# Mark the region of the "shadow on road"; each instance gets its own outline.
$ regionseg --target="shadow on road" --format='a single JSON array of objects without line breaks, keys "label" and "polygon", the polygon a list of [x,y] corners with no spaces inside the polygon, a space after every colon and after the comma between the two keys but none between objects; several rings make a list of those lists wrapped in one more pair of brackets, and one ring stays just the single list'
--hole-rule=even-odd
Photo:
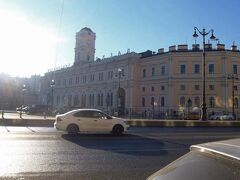
[{"label": "shadow on road", "polygon": [[163,156],[167,154],[167,150],[164,150],[166,144],[162,141],[141,136],[128,134],[125,134],[121,136],[116,136],[109,134],[76,134],[78,135],[63,134],[62,137],[64,139],[71,142],[83,147],[90,149],[95,149],[113,152],[114,153],[119,153],[138,156]]}]

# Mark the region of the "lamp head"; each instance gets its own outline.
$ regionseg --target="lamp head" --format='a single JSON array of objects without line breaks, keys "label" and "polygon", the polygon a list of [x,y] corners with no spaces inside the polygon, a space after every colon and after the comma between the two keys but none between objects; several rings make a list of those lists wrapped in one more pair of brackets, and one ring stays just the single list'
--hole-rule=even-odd
[{"label": "lamp head", "polygon": [[194,37],[196,39],[198,36],[197,32],[196,34],[196,29],[194,29],[193,39]]},{"label": "lamp head", "polygon": [[213,31],[212,29],[212,34],[210,38],[211,40],[215,40],[217,38],[213,35]]}]

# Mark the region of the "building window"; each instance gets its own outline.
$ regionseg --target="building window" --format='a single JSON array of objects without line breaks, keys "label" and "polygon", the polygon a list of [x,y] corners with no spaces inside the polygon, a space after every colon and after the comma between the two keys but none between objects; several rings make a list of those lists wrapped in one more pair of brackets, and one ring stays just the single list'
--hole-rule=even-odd
[{"label": "building window", "polygon": [[194,89],[197,91],[200,89],[200,85],[194,85]]},{"label": "building window", "polygon": [[142,87],[142,92],[145,92],[145,87]]},{"label": "building window", "polygon": [[161,107],[164,107],[165,105],[165,101],[164,97],[161,97],[160,102]]},{"label": "building window", "polygon": [[210,108],[214,108],[215,106],[215,101],[214,97],[210,97],[209,100],[209,106]]},{"label": "building window", "polygon": [[180,74],[185,74],[186,72],[186,65],[185,64],[181,64],[180,67]]},{"label": "building window", "polygon": [[113,71],[109,71],[108,74],[108,80],[112,80],[113,78]]},{"label": "building window", "polygon": [[63,85],[66,86],[66,79],[63,80]]},{"label": "building window", "polygon": [[165,90],[165,86],[161,86],[161,90],[164,91]]},{"label": "building window", "polygon": [[166,70],[165,67],[166,66],[161,66],[161,74],[162,76],[165,75],[166,72],[164,71]]},{"label": "building window", "polygon": [[82,107],[86,107],[86,95],[84,94],[82,94],[81,101],[81,105]]},{"label": "building window", "polygon": [[101,93],[102,94],[98,94],[97,99],[97,106],[103,106],[103,94]]},{"label": "building window", "polygon": [[234,107],[237,108],[238,108],[238,98],[235,97],[234,100]]},{"label": "building window", "polygon": [[60,86],[61,85],[61,81],[59,80],[57,80],[57,86]]},{"label": "building window", "polygon": [[72,85],[72,78],[70,78],[69,81],[69,85]]},{"label": "building window", "polygon": [[180,106],[184,107],[185,105],[185,98],[186,97],[182,96],[180,98]]},{"label": "building window", "polygon": [[100,94],[98,94],[97,97],[97,106],[100,106]]},{"label": "building window", "polygon": [[237,85],[232,86],[234,87],[234,91],[237,91],[238,88]]},{"label": "building window", "polygon": [[195,64],[194,67],[194,73],[196,74],[200,74],[200,64]]},{"label": "building window", "polygon": [[152,67],[152,76],[155,76],[155,67]]},{"label": "building window", "polygon": [[153,92],[155,88],[154,87],[153,85],[151,88],[152,93]]},{"label": "building window", "polygon": [[146,69],[143,69],[142,73],[142,77],[145,78],[146,76]]},{"label": "building window", "polygon": [[79,84],[79,77],[76,77],[75,82],[77,84]]},{"label": "building window", "polygon": [[154,101],[155,103],[154,98],[154,97],[151,97],[151,105],[154,106]]},{"label": "building window", "polygon": [[84,75],[83,78],[83,83],[86,83],[86,75]]},{"label": "building window", "polygon": [[237,68],[237,64],[233,64],[233,74],[237,74],[238,73]]},{"label": "building window", "polygon": [[215,89],[214,85],[209,85],[209,90],[214,90]]},{"label": "building window", "polygon": [[194,103],[196,107],[200,107],[200,98],[199,97],[195,97],[194,99]]},{"label": "building window", "polygon": [[69,95],[68,98],[68,106],[71,107],[72,105],[72,95]]},{"label": "building window", "polygon": [[185,86],[186,85],[180,85],[180,90],[184,91],[186,89]]},{"label": "building window", "polygon": [[90,79],[91,82],[95,81],[94,80],[94,74],[91,74]]},{"label": "building window", "polygon": [[74,98],[73,102],[74,106],[78,106],[79,104],[79,99],[78,95],[75,95]]},{"label": "building window", "polygon": [[209,66],[209,74],[214,74],[214,64],[209,64],[208,68]]},{"label": "building window", "polygon": [[101,94],[100,99],[100,105],[103,106],[103,94]]},{"label": "building window", "polygon": [[145,97],[142,97],[142,107],[145,107]]},{"label": "building window", "polygon": [[90,107],[94,106],[94,94],[90,94],[89,97],[89,101]]},{"label": "building window", "polygon": [[100,72],[99,75],[99,81],[103,81],[103,72]]}]

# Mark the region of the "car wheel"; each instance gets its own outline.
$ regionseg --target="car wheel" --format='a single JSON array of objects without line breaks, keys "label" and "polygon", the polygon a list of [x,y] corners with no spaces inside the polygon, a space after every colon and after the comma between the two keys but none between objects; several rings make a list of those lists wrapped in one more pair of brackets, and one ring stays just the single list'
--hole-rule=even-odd
[{"label": "car wheel", "polygon": [[67,128],[68,133],[71,134],[75,134],[79,132],[79,127],[75,124],[70,124]]},{"label": "car wheel", "polygon": [[115,125],[112,130],[112,134],[115,135],[121,135],[123,133],[124,129],[122,125]]}]

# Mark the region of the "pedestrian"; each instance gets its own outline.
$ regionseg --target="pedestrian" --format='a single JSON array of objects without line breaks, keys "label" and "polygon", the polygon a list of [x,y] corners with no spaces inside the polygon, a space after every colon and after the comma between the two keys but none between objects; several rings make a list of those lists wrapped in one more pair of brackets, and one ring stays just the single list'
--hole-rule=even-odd
[{"label": "pedestrian", "polygon": [[21,108],[20,114],[18,115],[20,115],[20,119],[22,119],[22,110]]}]

